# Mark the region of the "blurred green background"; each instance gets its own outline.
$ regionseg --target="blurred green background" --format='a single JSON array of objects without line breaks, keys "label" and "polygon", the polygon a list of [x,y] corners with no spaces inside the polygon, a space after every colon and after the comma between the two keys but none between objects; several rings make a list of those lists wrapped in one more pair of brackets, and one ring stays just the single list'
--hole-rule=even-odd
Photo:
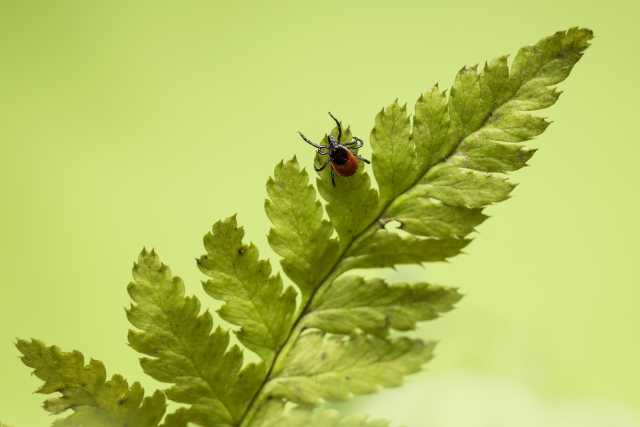
[{"label": "blurred green background", "polygon": [[571,426],[634,426],[640,410],[638,250],[639,231],[637,111],[640,32],[636,23],[640,8],[633,2],[536,1],[382,2],[361,1],[285,2],[150,1],[0,1],[0,188],[2,196],[0,254],[1,299],[0,322],[0,420],[18,427],[46,426],[53,419],[38,407],[43,397],[33,394],[39,383],[18,360],[14,339],[33,337],[104,360],[110,373],[119,372],[152,388],[157,385],[143,377],[135,353],[126,346],[125,289],[133,259],[143,246],[155,247],[167,263],[201,296],[194,258],[202,253],[201,238],[215,220],[237,212],[249,236],[266,255],[268,222],[263,212],[264,184],[275,163],[296,154],[309,168],[314,154],[296,136],[297,129],[315,137],[331,128],[326,112],[331,110],[367,141],[375,113],[396,98],[410,104],[436,81],[447,87],[461,65],[477,63],[517,49],[555,31],[580,24],[596,31],[596,40],[564,86],[565,94],[548,115],[555,123],[533,145],[540,148],[530,167],[513,177],[520,183],[512,199],[495,207],[465,255],[448,264],[401,269],[394,278],[423,278],[460,287],[467,296],[456,311],[421,329],[417,334],[442,340],[436,360],[404,388],[355,402],[359,409],[416,427]]}]

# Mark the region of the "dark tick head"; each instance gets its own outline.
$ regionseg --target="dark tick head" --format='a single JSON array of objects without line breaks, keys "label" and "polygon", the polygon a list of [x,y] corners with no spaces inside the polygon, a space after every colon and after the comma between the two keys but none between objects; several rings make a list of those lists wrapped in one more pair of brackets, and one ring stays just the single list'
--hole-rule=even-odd
[{"label": "dark tick head", "polygon": [[344,165],[347,161],[349,157],[349,152],[347,148],[341,145],[338,145],[331,150],[330,155],[331,160],[334,164],[339,165]]},{"label": "dark tick head", "polygon": [[[317,150],[316,159],[314,163],[314,168],[316,172],[320,172],[326,169],[327,165],[331,165],[330,170],[331,182],[335,188],[335,174],[345,177],[351,176],[356,172],[360,160],[368,165],[369,161],[358,155],[358,150],[363,146],[364,142],[360,139],[354,136],[351,140],[343,142],[343,135],[341,122],[329,112],[329,114],[335,122],[337,129],[337,135],[330,134],[325,137],[322,143],[316,143],[307,138],[300,132],[298,132],[303,141]],[[325,160],[321,159],[322,156],[330,157]]]}]

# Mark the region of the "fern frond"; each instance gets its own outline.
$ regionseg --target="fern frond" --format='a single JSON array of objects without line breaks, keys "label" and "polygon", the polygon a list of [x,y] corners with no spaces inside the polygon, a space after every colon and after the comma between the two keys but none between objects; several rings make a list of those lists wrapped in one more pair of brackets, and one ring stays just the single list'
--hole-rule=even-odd
[{"label": "fern frond", "polygon": [[[329,170],[321,171],[318,186],[327,204],[328,223],[321,219],[321,210],[306,175],[295,160],[279,165],[268,184],[269,196],[267,211],[273,224],[271,236],[289,235],[289,240],[269,238],[273,248],[282,258],[283,270],[302,289],[303,301],[289,338],[279,352],[266,380],[242,425],[246,426],[268,397],[273,396],[309,403],[325,399],[342,399],[350,392],[357,393],[359,389],[330,393],[314,375],[320,360],[298,362],[313,338],[316,347],[335,338],[322,338],[323,333],[353,333],[358,330],[382,336],[395,324],[390,320],[383,323],[384,309],[372,307],[366,312],[372,317],[357,321],[345,306],[336,319],[329,317],[322,304],[339,291],[339,276],[353,269],[389,267],[446,260],[458,254],[470,241],[467,237],[486,217],[481,210],[487,206],[507,199],[514,187],[503,174],[522,168],[535,152],[519,144],[542,133],[549,124],[546,120],[530,115],[528,111],[549,107],[556,101],[559,93],[553,86],[565,79],[588,45],[593,34],[590,30],[575,28],[555,34],[519,51],[509,68],[506,56],[490,62],[480,71],[475,67],[464,67],[458,74],[448,96],[436,86],[417,100],[413,122],[407,110],[396,101],[377,115],[370,139],[373,155],[372,167],[380,193],[373,190],[365,173],[361,172],[354,179],[338,177],[336,189],[329,188]],[[425,306],[425,313],[417,316],[410,308],[398,308],[409,320],[407,325],[430,317],[431,307]],[[379,287],[363,288],[359,295],[363,300],[375,301]],[[362,347],[363,337],[356,335],[343,339],[353,351]],[[297,366],[294,392],[278,387],[289,382],[291,366]],[[356,371],[349,381],[355,384],[367,384],[367,373]],[[393,347],[393,341],[379,337],[378,346]],[[338,236],[338,243],[331,239],[332,225]],[[308,274],[302,275],[293,265],[301,265]],[[312,334],[303,332],[309,326],[320,331]],[[362,206],[350,204],[348,200],[362,201]],[[294,241],[297,251],[285,249]],[[391,222],[401,224],[399,229],[388,226]],[[299,201],[300,213],[292,212]],[[310,225],[301,217],[314,219]],[[338,389],[344,386],[333,378]],[[314,378],[308,383],[299,378]]]},{"label": "fern frond", "polygon": [[37,340],[25,341],[20,339],[16,345],[22,356],[23,363],[33,369],[36,376],[45,382],[37,393],[46,394],[60,393],[60,397],[45,400],[44,409],[53,414],[60,414],[70,411],[74,413],[53,423],[53,427],[75,427],[84,425],[94,427],[124,427],[130,425],[142,427],[156,427],[164,415],[166,408],[164,395],[160,392],[155,392],[151,397],[144,397],[144,391],[140,384],[136,382],[130,386],[123,377],[116,375],[107,380],[106,371],[102,362],[93,359],[86,365],[84,356],[79,351],[65,352],[54,346],[49,347]]},{"label": "fern frond", "polygon": [[201,305],[198,298],[185,296],[184,284],[180,278],[172,276],[170,269],[162,263],[155,252],[142,251],[133,270],[134,281],[129,285],[128,290],[134,303],[127,312],[128,319],[137,329],[129,332],[129,342],[132,348],[148,356],[141,359],[141,365],[147,374],[159,381],[172,384],[166,391],[167,398],[175,401],[192,405],[171,417],[171,425],[180,425],[178,420],[183,419],[199,423],[205,426],[235,426],[261,382],[264,374],[264,366],[253,364],[243,365],[243,352],[238,346],[230,346],[230,337],[228,332],[219,327],[213,331],[213,319],[207,311],[201,313]]},{"label": "fern frond", "polygon": [[280,347],[289,332],[296,303],[296,291],[290,287],[284,289],[280,276],[271,276],[271,267],[267,260],[259,260],[258,251],[254,245],[246,245],[242,242],[244,231],[237,226],[236,218],[232,217],[224,221],[217,222],[210,233],[205,236],[204,242],[207,253],[198,260],[199,269],[211,278],[204,285],[205,291],[214,298],[226,302],[218,312],[221,317],[231,323],[242,327],[236,334],[241,343],[261,356],[266,363],[270,363],[274,354]]},{"label": "fern frond", "polygon": [[[550,122],[529,113],[553,105],[561,93],[554,87],[566,78],[593,38],[590,30],[575,28],[557,33],[519,51],[510,66],[506,55],[479,67],[461,68],[449,93],[436,86],[418,97],[413,114],[396,101],[377,114],[369,139],[377,191],[363,166],[351,177],[337,177],[337,188],[332,186],[328,168],[316,175],[317,192],[296,158],[278,164],[268,182],[265,209],[272,225],[267,241],[280,258],[282,270],[298,289],[286,286],[253,244],[243,243],[244,233],[234,217],[216,223],[204,239],[205,253],[196,263],[208,278],[203,284],[205,292],[222,303],[218,315],[233,326],[239,345],[233,345],[230,332],[214,325],[214,319],[195,296],[187,296],[182,280],[174,276],[154,251],[141,251],[128,290],[133,302],[126,315],[134,328],[128,333],[129,345],[144,355],[139,362],[146,373],[169,387],[146,398],[138,382],[130,386],[117,374],[107,381],[104,365],[92,359],[87,365],[79,352],[65,353],[36,341],[18,341],[23,360],[45,383],[40,393],[61,393],[61,397],[47,400],[44,408],[55,414],[71,410],[71,416],[53,423],[55,427],[87,426],[115,427],[184,427],[195,425],[206,427],[385,427],[389,424],[360,417],[341,417],[334,412],[317,410],[313,406],[399,385],[406,376],[419,370],[433,355],[434,343],[398,336],[391,331],[407,331],[450,310],[461,297],[457,290],[424,283],[390,283],[378,278],[363,279],[352,271],[445,261],[459,254],[471,241],[469,235],[487,218],[482,209],[508,198],[515,187],[505,175],[525,166],[535,152],[522,144],[544,132]],[[165,397],[183,405],[162,420],[166,408]],[[260,363],[245,362],[244,347],[260,357]],[[345,125],[342,142],[352,139],[351,130]]]}]

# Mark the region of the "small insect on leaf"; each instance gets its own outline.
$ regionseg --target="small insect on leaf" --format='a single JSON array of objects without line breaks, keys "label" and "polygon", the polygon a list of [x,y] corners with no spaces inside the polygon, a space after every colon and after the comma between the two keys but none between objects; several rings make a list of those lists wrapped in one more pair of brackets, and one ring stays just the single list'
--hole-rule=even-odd
[{"label": "small insect on leaf", "polygon": [[355,174],[361,161],[367,163],[371,162],[358,154],[358,150],[365,144],[360,138],[354,136],[352,140],[345,142],[342,141],[342,126],[339,120],[333,114],[329,112],[329,116],[335,121],[338,131],[337,138],[332,135],[327,135],[327,145],[317,144],[311,141],[300,132],[298,133],[305,142],[316,148],[319,157],[328,156],[328,159],[320,165],[313,165],[317,172],[324,170],[329,164],[330,168],[332,184],[335,188],[335,174],[345,177],[349,177]]}]

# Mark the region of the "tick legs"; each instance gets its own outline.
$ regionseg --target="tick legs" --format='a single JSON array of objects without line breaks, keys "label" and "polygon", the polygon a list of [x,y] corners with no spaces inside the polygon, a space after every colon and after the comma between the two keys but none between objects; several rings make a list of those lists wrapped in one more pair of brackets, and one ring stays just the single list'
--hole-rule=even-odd
[{"label": "tick legs", "polygon": [[353,141],[343,144],[344,145],[349,148],[357,150],[357,149],[361,148],[364,144],[364,143],[361,139],[357,137],[353,137]]},{"label": "tick legs", "polygon": [[[314,168],[316,172],[320,172],[325,169],[330,162],[328,159],[325,163],[319,166],[316,166],[314,163]],[[332,167],[330,170],[331,179],[333,187],[336,187],[335,178],[335,173]]]},{"label": "tick legs", "polygon": [[330,117],[335,121],[338,128],[338,143],[341,143],[342,132],[341,125],[337,118],[330,112],[329,113]]},{"label": "tick legs", "polygon": [[325,149],[328,147],[324,146],[315,143],[311,141],[300,132],[298,132],[300,136],[305,142],[319,150],[324,148]]},{"label": "tick legs", "polygon": [[370,164],[370,161],[360,156],[356,151],[364,145],[364,141],[357,137],[353,137],[353,140],[347,143],[343,144],[343,145],[351,150],[357,157],[357,158],[365,163]]}]

